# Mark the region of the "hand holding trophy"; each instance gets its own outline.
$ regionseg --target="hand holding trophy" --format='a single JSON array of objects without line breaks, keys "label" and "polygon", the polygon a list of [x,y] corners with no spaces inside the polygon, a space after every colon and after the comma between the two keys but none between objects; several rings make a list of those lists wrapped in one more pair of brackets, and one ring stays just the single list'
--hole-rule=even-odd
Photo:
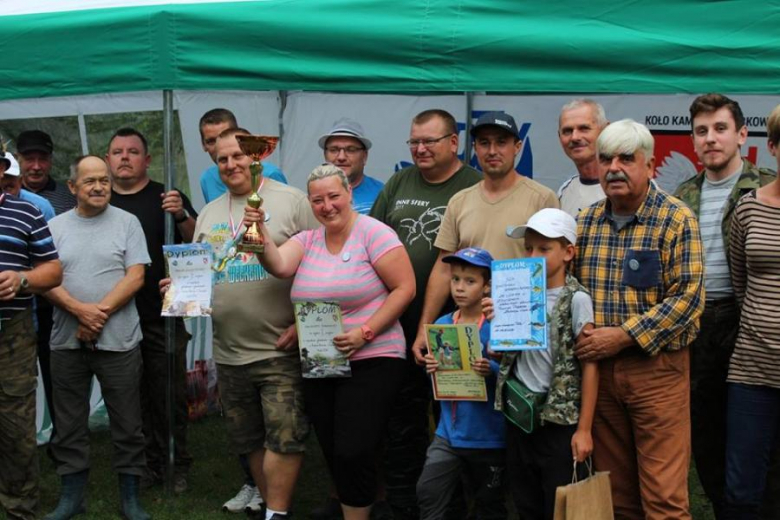
[{"label": "hand holding trophy", "polygon": [[[236,135],[237,142],[243,152],[253,159],[250,168],[252,187],[252,192],[247,201],[248,205],[256,209],[262,205],[263,199],[257,193],[259,187],[262,168],[261,160],[272,154],[279,141],[279,137],[256,135]],[[242,252],[263,254],[264,250],[264,238],[255,222],[247,230],[238,246],[238,250]]]}]

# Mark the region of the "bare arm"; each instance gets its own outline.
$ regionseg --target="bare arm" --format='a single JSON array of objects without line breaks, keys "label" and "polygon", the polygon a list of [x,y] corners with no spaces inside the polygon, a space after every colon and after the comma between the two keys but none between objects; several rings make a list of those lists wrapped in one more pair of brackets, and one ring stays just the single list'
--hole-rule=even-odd
[{"label": "bare arm", "polygon": [[[378,334],[385,330],[397,320],[415,296],[416,288],[415,277],[408,254],[403,247],[398,247],[383,255],[374,265],[376,272],[389,291],[387,298],[365,324]],[[359,327],[334,337],[334,343],[338,349],[350,355],[360,348],[365,344]]]},{"label": "bare arm", "polygon": [[426,288],[424,304],[419,323],[417,336],[412,347],[412,351],[415,357],[417,363],[421,365],[425,364],[423,352],[426,348],[424,325],[434,322],[438,317],[450,293],[450,274],[449,267],[441,261],[444,256],[451,254],[450,251],[440,250],[438,257],[431,272]]},{"label": "bare arm", "polygon": [[244,216],[245,225],[249,227],[255,222],[264,238],[264,253],[256,255],[259,261],[267,271],[277,278],[289,278],[295,275],[304,254],[304,248],[298,243],[290,239],[280,246],[276,246],[267,228],[264,224],[265,214],[262,208],[256,209],[246,205]]},{"label": "bare arm", "polygon": [[162,209],[173,216],[174,220],[181,219],[186,216],[186,219],[179,223],[175,223],[184,243],[192,242],[196,221],[193,217],[186,214],[182,197],[178,190],[172,190],[168,192],[161,194],[162,200]]},{"label": "bare arm", "polygon": [[[583,461],[593,452],[592,427],[598,393],[599,375],[598,363],[592,362],[582,362],[581,404],[580,406],[578,426],[571,442],[573,458],[579,462]],[[580,337],[583,337],[584,331],[593,329],[593,324],[587,324],[580,333]]]},{"label": "bare arm", "polygon": [[8,270],[0,272],[0,301],[12,300],[21,291],[21,281],[23,276],[27,279],[29,285],[25,292],[37,294],[42,294],[52,288],[61,284],[62,278],[62,267],[59,260],[51,260],[33,264],[33,269],[26,271],[20,272]]},{"label": "bare arm", "polygon": [[145,265],[141,264],[137,264],[127,267],[125,275],[101,301],[99,305],[101,305],[109,316],[124,307],[133,297],[138,290],[140,290],[144,283]]},{"label": "bare arm", "polygon": [[55,305],[76,317],[81,325],[93,333],[99,333],[102,329],[108,319],[107,309],[103,306],[97,303],[86,303],[76,299],[62,286],[58,286],[43,295]]}]

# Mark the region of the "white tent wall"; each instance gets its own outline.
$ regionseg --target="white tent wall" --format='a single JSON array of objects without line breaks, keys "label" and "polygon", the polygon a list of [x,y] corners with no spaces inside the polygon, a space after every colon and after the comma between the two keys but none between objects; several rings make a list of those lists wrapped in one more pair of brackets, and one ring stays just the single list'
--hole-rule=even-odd
[{"label": "white tent wall", "polygon": [[[305,190],[306,175],[324,159],[317,142],[338,117],[351,117],[360,122],[373,143],[365,172],[384,181],[411,159],[406,144],[411,118],[420,111],[431,108],[442,108],[452,113],[458,122],[463,153],[467,115],[466,95],[426,96],[291,92],[286,95],[285,109],[281,114],[282,98],[279,92],[229,91],[174,91],[174,108],[178,113],[192,199],[197,209],[204,205],[198,180],[203,170],[211,165],[210,157],[201,148],[198,120],[205,111],[218,107],[228,108],[236,114],[239,124],[254,133],[283,136],[280,146],[268,160],[281,167],[292,185]],[[698,168],[691,144],[688,109],[694,95],[607,95],[592,97],[604,105],[608,118],[613,121],[629,117],[646,124],[656,136],[656,158],[659,185],[669,191]],[[514,116],[525,136],[522,164],[517,168],[554,190],[576,171],[562,150],[557,139],[558,111],[575,95],[477,95],[473,96],[471,121],[483,111],[503,110]],[[84,128],[84,115],[162,110],[162,92],[134,92],[120,94],[0,101],[0,120],[71,116],[79,116],[83,141],[90,128]],[[766,149],[765,117],[780,101],[780,96],[735,95],[746,115],[749,137],[741,152],[760,166],[774,169],[776,164]],[[193,337],[188,349],[188,366],[192,368],[194,360],[211,358],[211,323],[208,319],[188,320]],[[39,432],[46,422],[43,406],[38,406]],[[97,386],[93,392],[93,405],[100,400]],[[38,403],[43,405],[43,391],[39,384]],[[102,156],[104,150],[89,150]],[[38,439],[46,439],[42,431]]]}]

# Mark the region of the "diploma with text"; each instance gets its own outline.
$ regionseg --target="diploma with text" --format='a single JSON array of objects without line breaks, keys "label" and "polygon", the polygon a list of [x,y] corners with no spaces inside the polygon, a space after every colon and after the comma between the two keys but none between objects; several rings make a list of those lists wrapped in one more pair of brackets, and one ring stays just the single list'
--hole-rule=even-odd
[{"label": "diploma with text", "polygon": [[546,265],[544,257],[493,261],[491,268],[492,275],[491,290],[495,315],[490,325],[491,330],[490,349],[496,351],[542,350],[547,348],[546,275]]}]

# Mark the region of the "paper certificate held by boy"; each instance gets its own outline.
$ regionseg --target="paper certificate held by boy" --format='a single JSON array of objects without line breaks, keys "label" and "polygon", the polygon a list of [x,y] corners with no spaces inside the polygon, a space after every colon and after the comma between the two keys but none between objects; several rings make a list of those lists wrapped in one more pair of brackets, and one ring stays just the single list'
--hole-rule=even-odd
[{"label": "paper certificate held by boy", "polygon": [[438,370],[432,374],[434,400],[487,401],[487,394],[485,378],[474,372],[472,368],[473,362],[482,358],[482,346],[480,342],[479,324],[466,324],[450,325],[430,324],[425,326],[427,343],[429,351],[438,362]]},{"label": "paper certificate held by boy", "polygon": [[192,244],[164,245],[163,250],[171,283],[163,298],[161,316],[180,316],[187,317],[210,316],[212,303],[212,257],[210,243],[194,243]]},{"label": "paper certificate held by boy", "polygon": [[348,359],[336,349],[332,339],[343,332],[340,304],[334,302],[310,301],[294,303],[296,326],[297,331],[302,372],[303,378],[351,377],[351,370]]},{"label": "paper certificate held by boy", "polygon": [[490,350],[497,351],[537,350],[547,349],[546,272],[545,258],[525,258],[497,261],[493,261],[491,268],[492,277],[491,293],[494,304],[495,315],[490,325]]}]

